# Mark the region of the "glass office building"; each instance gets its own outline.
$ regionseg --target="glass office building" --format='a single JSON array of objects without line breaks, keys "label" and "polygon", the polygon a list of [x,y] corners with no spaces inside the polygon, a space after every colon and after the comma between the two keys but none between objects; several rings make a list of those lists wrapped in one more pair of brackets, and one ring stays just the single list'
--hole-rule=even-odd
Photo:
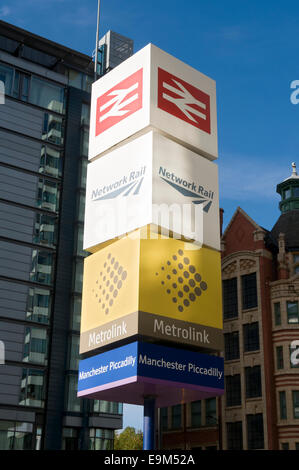
[{"label": "glass office building", "polygon": [[0,365],[0,449],[112,449],[114,430],[122,427],[122,405],[108,402],[76,399],[79,351],[79,339],[83,261],[88,254],[82,249],[85,187],[88,146],[90,91],[93,78],[93,63],[90,57],[30,33],[0,20],[0,80],[5,86],[5,102],[0,105],[0,339],[5,345],[5,364]]}]

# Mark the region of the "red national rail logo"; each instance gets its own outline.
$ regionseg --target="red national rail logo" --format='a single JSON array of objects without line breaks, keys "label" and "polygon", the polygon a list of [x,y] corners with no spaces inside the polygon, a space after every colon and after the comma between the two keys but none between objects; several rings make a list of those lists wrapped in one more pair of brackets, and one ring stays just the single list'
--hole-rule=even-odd
[{"label": "red national rail logo", "polygon": [[158,67],[158,108],[159,108],[198,128],[211,135],[210,106],[210,96],[194,86]]},{"label": "red national rail logo", "polygon": [[97,99],[96,110],[96,130],[95,135],[97,136],[106,130],[110,128],[129,116],[131,115],[142,107],[142,94],[143,70],[141,69],[136,72],[125,79],[106,92]]}]

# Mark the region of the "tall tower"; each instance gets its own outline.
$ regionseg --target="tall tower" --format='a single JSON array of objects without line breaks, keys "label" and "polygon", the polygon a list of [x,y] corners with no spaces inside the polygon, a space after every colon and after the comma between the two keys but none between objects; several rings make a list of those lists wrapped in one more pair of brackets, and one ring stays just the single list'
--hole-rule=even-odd
[{"label": "tall tower", "polygon": [[284,181],[277,185],[277,192],[281,195],[282,199],[279,205],[280,211],[281,209],[282,214],[295,210],[299,210],[299,176],[296,169],[296,164],[294,161],[292,164],[292,172],[291,176],[284,180]]},{"label": "tall tower", "polygon": [[[299,273],[299,266],[296,265],[299,249],[299,177],[296,169],[296,165],[293,161],[292,166],[292,175],[277,185],[277,191],[281,196],[279,207],[281,211],[281,215],[272,229],[271,234],[274,240],[276,240],[279,250],[278,261],[281,269],[279,277],[287,277],[292,274]],[[285,276],[282,271],[286,269]],[[288,251],[288,257],[285,256]]]}]

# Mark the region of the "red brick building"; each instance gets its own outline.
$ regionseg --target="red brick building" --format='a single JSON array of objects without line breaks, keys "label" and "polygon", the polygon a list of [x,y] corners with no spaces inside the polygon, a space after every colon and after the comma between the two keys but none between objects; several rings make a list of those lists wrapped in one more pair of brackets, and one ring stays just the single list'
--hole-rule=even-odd
[{"label": "red brick building", "polygon": [[281,196],[280,208],[281,214],[271,232],[260,226],[238,207],[222,236],[222,260],[225,376],[225,395],[220,399],[212,399],[162,410],[163,448],[240,449],[299,449],[299,177],[294,163],[292,175],[277,186],[277,191]]}]

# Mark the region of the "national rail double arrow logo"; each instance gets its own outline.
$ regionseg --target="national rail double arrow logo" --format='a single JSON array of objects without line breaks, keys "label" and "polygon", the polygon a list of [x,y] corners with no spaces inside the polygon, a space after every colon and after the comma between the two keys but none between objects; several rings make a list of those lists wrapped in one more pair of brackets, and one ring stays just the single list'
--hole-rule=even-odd
[{"label": "national rail double arrow logo", "polygon": [[97,99],[96,112],[96,131],[95,135],[97,136],[127,117],[134,113],[142,107],[142,92],[143,72],[142,68],[128,77],[106,92]]},{"label": "national rail double arrow logo", "polygon": [[158,68],[158,107],[168,113],[173,115],[186,122],[211,135],[210,102],[210,96],[198,88],[185,81],[180,78],[175,76],[160,68]]}]

